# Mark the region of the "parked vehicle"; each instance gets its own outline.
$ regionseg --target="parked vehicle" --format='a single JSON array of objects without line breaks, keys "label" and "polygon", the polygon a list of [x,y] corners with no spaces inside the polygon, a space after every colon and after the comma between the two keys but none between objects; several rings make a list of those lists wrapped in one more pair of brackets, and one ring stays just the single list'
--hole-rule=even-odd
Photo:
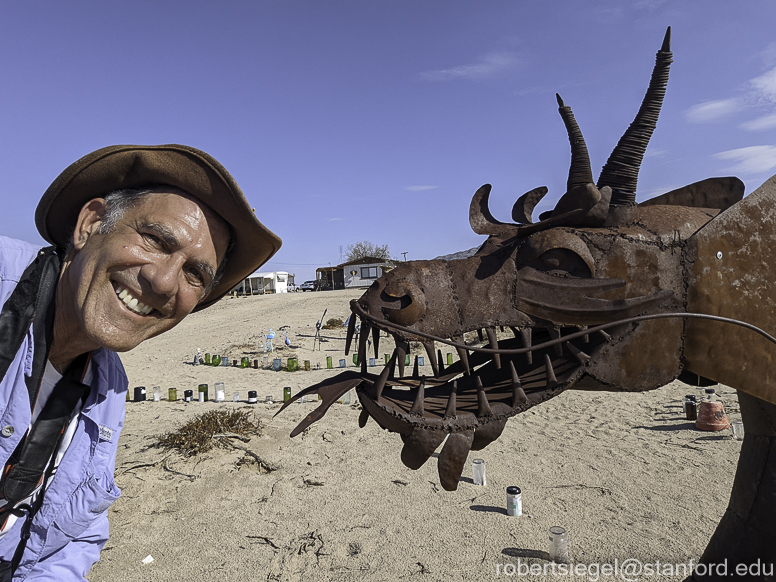
[{"label": "parked vehicle", "polygon": [[312,280],[310,281],[306,281],[297,287],[298,292],[299,291],[315,291],[316,289],[316,281]]}]

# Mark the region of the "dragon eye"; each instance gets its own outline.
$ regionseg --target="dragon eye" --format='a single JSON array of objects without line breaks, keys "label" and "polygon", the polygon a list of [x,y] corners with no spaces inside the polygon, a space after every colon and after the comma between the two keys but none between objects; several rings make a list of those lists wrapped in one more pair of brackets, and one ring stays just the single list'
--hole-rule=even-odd
[{"label": "dragon eye", "polygon": [[590,277],[595,276],[595,263],[588,247],[581,239],[572,233],[564,231],[543,231],[531,236],[524,247],[520,250],[516,259],[520,263],[541,271],[557,271],[577,277]]}]

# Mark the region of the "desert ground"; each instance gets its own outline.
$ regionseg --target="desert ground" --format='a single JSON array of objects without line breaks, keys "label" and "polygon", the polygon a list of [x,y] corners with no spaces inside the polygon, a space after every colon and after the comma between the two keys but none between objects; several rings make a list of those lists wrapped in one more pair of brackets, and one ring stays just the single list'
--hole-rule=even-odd
[{"label": "desert ground", "polygon": [[[284,386],[295,392],[341,370],[325,370],[327,355],[337,364],[344,355],[345,328],[323,331],[325,341],[313,351],[315,324],[321,317],[347,319],[350,301],[362,292],[346,290],[230,298],[188,318],[179,327],[122,355],[132,393],[134,386],[146,386],[148,401],[128,404],[114,475],[123,495],[109,510],[111,537],[88,578],[93,582],[266,580],[271,581],[460,581],[521,577],[519,567],[548,564],[548,528],[558,525],[567,529],[570,559],[577,565],[661,562],[660,576],[632,576],[631,580],[683,580],[685,576],[666,567],[699,558],[727,505],[740,448],[730,431],[702,432],[684,418],[680,400],[698,389],[676,382],[651,392],[636,394],[569,391],[510,420],[500,439],[469,457],[486,461],[487,486],[474,485],[469,462],[457,491],[447,492],[439,484],[435,457],[415,472],[400,463],[401,439],[370,420],[362,430],[357,425],[360,407],[355,396],[350,404],[334,404],[325,417],[291,440],[289,433],[318,403],[296,403],[274,418],[281,404],[264,404],[267,395],[281,401]],[[249,440],[218,438],[226,446],[190,457],[159,447],[159,436],[210,410],[250,411],[261,429]],[[259,359],[261,370],[191,365],[198,347],[204,352]],[[272,358],[310,360],[313,370],[292,372],[264,369],[264,332],[276,330]],[[214,382],[224,382],[227,402],[182,403],[183,391],[207,382],[212,399]],[[523,517],[509,517],[505,509],[505,488],[511,484],[522,488]],[[718,389],[730,421],[740,419],[736,391],[721,385]],[[162,402],[152,402],[152,386],[162,386]],[[168,387],[177,387],[179,401],[167,402]],[[247,403],[248,390],[257,390],[260,403]],[[393,350],[392,339],[383,339],[380,352]],[[530,579],[558,579],[549,571]],[[291,348],[284,343],[286,325]]]}]

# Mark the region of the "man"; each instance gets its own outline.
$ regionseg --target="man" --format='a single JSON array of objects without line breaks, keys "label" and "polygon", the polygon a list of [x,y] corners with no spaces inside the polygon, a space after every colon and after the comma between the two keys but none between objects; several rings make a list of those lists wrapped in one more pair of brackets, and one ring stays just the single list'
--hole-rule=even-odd
[{"label": "man", "polygon": [[107,509],[120,494],[113,479],[118,438],[123,424],[127,380],[116,351],[125,351],[177,325],[189,313],[210,306],[275,253],[282,241],[258,221],[241,191],[227,171],[209,155],[184,145],[113,146],[91,153],[67,168],[46,191],[36,210],[36,224],[42,236],[56,247],[41,251],[25,243],[0,236],[0,375],[0,460],[5,468],[0,485],[0,580],[83,580],[108,537]]}]

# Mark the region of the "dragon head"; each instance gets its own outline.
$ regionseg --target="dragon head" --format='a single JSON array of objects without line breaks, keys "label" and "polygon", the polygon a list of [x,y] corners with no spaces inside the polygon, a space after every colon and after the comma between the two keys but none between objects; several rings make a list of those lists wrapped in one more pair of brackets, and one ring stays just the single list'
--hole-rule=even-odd
[{"label": "dragon head", "polygon": [[[418,469],[445,440],[437,465],[443,487],[455,490],[469,451],[481,449],[501,435],[507,419],[570,388],[640,390],[659,387],[680,374],[681,321],[643,327],[631,321],[658,307],[682,310],[683,285],[678,245],[714,216],[714,211],[674,206],[671,211],[653,212],[658,206],[640,208],[635,199],[639,167],[658,118],[672,60],[669,28],[657,57],[650,84],[638,114],[613,151],[595,183],[585,142],[571,109],[557,96],[560,112],[571,144],[571,163],[566,190],[553,209],[533,221],[533,209],[547,193],[547,187],[536,188],[519,197],[512,210],[513,223],[498,222],[487,209],[491,186],[486,184],[474,194],[468,217],[474,232],[489,237],[474,255],[464,259],[406,262],[381,276],[360,299],[353,300],[345,353],[351,349],[358,319],[360,324],[357,352],[362,372],[348,371],[297,394],[320,393],[323,403],[292,432],[293,437],[320,417],[341,394],[355,386],[363,408],[360,425],[371,416],[384,428],[400,434],[404,442],[401,458],[408,467]],[[396,348],[380,374],[369,374],[366,364],[369,339],[378,357],[381,334],[392,335]],[[416,359],[412,372],[405,369],[411,341],[423,344],[434,376],[420,376]],[[459,357],[447,366],[440,349],[444,344]]]}]

